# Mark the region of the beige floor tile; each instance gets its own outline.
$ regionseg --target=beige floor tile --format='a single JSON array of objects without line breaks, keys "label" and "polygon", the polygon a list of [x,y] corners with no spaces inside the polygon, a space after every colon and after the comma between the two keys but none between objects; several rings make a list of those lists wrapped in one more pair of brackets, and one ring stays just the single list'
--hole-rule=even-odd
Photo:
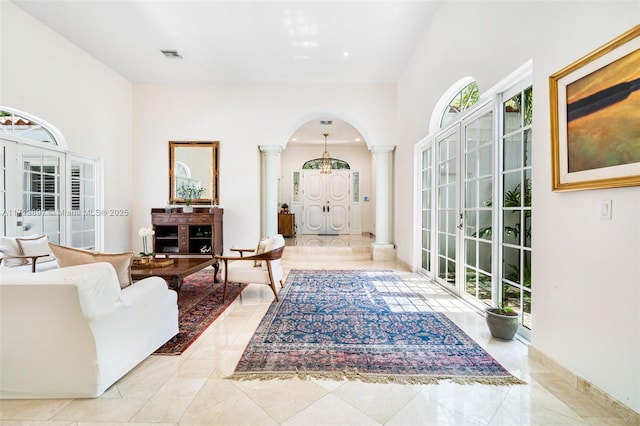
[{"label": "beige floor tile", "polygon": [[73,401],[66,399],[53,399],[51,400],[0,400],[0,420],[45,420],[49,419],[57,412]]},{"label": "beige floor tile", "polygon": [[375,425],[382,425],[380,423],[363,413],[353,406],[333,395],[329,394],[281,424],[288,426],[334,425],[356,425],[360,426]]},{"label": "beige floor tile", "polygon": [[177,423],[193,400],[194,396],[178,396],[156,395],[149,400],[135,415],[132,420],[136,422],[163,423]]},{"label": "beige floor tile", "polygon": [[77,422],[74,426],[178,426],[178,423],[174,423],[154,422],[150,423],[140,422],[119,422],[115,423],[107,422]]},{"label": "beige floor tile", "polygon": [[353,381],[346,383],[335,390],[332,394],[349,403],[376,421],[383,424],[396,414],[399,410],[410,402],[419,391],[418,387],[395,384],[364,384]]},{"label": "beige floor tile", "polygon": [[235,384],[240,389],[250,398],[258,404],[278,422],[282,422],[308,407],[329,392],[314,382],[294,379],[283,381],[279,380],[263,381],[236,381]]},{"label": "beige floor tile", "polygon": [[62,420],[67,421],[96,421],[119,422],[128,422],[147,401],[146,399],[98,399],[84,399],[74,400],[56,413],[51,420],[58,421]]},{"label": "beige floor tile", "polygon": [[77,422],[60,421],[60,422],[47,421],[31,420],[22,421],[18,420],[7,420],[9,421],[0,420],[0,426],[77,426]]},{"label": "beige floor tile", "polygon": [[230,380],[210,379],[189,406],[180,420],[180,425],[277,425],[277,423],[268,413],[245,394]]}]

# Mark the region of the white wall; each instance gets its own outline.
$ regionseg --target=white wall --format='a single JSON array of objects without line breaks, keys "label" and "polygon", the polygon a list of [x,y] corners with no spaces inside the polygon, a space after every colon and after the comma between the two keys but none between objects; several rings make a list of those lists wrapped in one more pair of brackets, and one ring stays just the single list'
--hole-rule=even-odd
[{"label": "white wall", "polygon": [[[66,138],[69,150],[103,159],[105,180],[104,189],[104,207],[108,209],[132,209],[131,201],[136,194],[131,189],[132,166],[131,151],[132,117],[132,87],[130,83],[7,1],[0,1],[0,104],[32,114],[56,126]],[[106,240],[104,249],[111,251],[128,250],[130,245],[131,216],[111,217],[105,217]]]},{"label": "white wall", "polygon": [[[220,207],[224,208],[224,247],[253,245],[261,235],[260,179],[261,175],[259,145],[281,146],[285,149],[291,134],[311,117],[328,113],[351,121],[366,138],[368,146],[395,144],[396,96],[395,84],[239,84],[134,84],[134,93],[134,180],[136,184],[147,182],[144,191],[137,191],[134,206],[133,230],[150,224],[149,208],[165,206],[168,196],[168,140],[220,140]],[[291,170],[287,162],[282,168]],[[280,155],[286,159],[286,151]],[[132,231],[132,238],[138,237]]]},{"label": "white wall", "polygon": [[[627,406],[640,412],[640,187],[564,193],[551,192],[551,168],[548,76],[614,38],[640,22],[640,1],[622,2],[454,2],[441,4],[438,11],[398,86],[398,120],[400,143],[396,152],[396,165],[411,163],[413,145],[427,134],[430,115],[437,100],[448,87],[463,76],[471,75],[478,81],[481,91],[488,89],[529,59],[533,58],[534,106],[533,157],[533,320],[532,345],[579,376],[583,377]],[[413,206],[412,191],[400,189],[413,187],[412,170],[396,167],[396,217],[402,217],[402,211],[419,213],[419,206]],[[395,220],[396,241],[410,242],[414,231],[410,220]],[[613,200],[613,220],[599,221],[599,202],[602,198]],[[411,245],[398,244],[398,256],[407,262],[411,260]]]}]

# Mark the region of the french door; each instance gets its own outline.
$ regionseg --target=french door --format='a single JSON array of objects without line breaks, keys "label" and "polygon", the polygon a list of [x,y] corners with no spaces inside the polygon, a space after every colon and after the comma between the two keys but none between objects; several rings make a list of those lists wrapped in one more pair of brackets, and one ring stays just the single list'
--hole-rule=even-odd
[{"label": "french door", "polygon": [[303,198],[302,213],[302,234],[321,234],[330,235],[350,233],[349,225],[350,185],[350,171],[333,170],[331,174],[325,175],[316,170],[303,170],[302,175]]},{"label": "french door", "polygon": [[[435,172],[435,211],[431,212],[429,198],[431,194],[423,188],[422,266],[431,269],[430,261],[424,257],[430,255],[431,241],[430,215],[434,213],[435,263],[431,274],[442,284],[456,294],[470,299],[473,303],[491,305],[493,295],[493,239],[491,230],[493,226],[494,168],[494,117],[491,107],[487,106],[436,138],[434,146],[436,151],[433,165]],[[430,186],[430,166],[424,161],[431,161],[431,145],[423,150],[422,180],[424,185]]]},{"label": "french door", "polygon": [[89,249],[99,248],[100,240],[100,229],[99,222],[104,214],[100,207],[98,188],[98,163],[96,159],[62,151],[6,139],[0,139],[0,205],[4,213],[0,224],[2,235],[19,237],[25,235],[46,234],[51,242]]}]

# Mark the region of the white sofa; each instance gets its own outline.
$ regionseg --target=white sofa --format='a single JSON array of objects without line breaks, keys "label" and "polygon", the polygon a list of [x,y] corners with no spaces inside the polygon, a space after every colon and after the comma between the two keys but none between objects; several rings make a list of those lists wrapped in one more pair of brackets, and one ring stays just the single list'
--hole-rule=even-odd
[{"label": "white sofa", "polygon": [[114,267],[106,261],[33,273],[16,271],[11,268],[0,268],[0,398],[12,399],[35,398],[78,398],[99,396],[114,383],[178,332],[177,292],[169,290],[165,281],[158,277],[146,278],[121,290]]}]

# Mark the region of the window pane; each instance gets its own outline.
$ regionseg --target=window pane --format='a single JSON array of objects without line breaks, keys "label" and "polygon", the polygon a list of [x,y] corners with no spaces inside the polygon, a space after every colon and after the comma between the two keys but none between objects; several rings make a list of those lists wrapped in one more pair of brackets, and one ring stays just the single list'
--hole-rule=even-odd
[{"label": "window pane", "polygon": [[518,94],[505,102],[503,110],[504,112],[504,134],[508,134],[520,128],[522,120],[521,109],[521,96]]},{"label": "window pane", "polygon": [[532,87],[528,87],[524,92],[524,101],[525,105],[524,110],[524,125],[526,126],[532,124],[533,112],[533,102]]},{"label": "window pane", "polygon": [[520,138],[520,134],[517,134],[506,138],[504,142],[504,171],[516,169],[522,167],[522,146]]},{"label": "window pane", "polygon": [[532,131],[533,130],[529,129],[524,132],[524,166],[529,168],[532,164]]},{"label": "window pane", "polygon": [[521,174],[520,170],[515,172],[504,174],[503,195],[503,206],[507,208],[517,207],[521,207]]}]

